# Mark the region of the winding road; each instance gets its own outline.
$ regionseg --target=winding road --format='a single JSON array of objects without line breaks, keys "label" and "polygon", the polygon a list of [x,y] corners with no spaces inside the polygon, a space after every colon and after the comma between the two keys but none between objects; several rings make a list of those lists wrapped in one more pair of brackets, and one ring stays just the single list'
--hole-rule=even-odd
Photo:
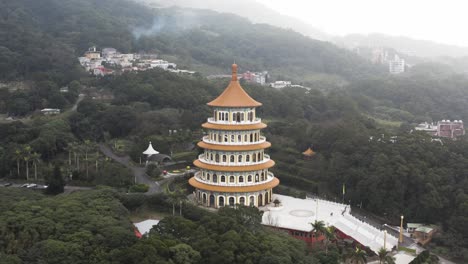
[{"label": "winding road", "polygon": [[131,170],[134,176],[137,183],[143,184],[147,184],[149,187],[148,193],[147,191],[146,194],[152,194],[162,192],[160,185],[149,177],[146,173],[144,167],[139,167],[132,165],[131,160],[129,156],[119,156],[113,153],[112,149],[105,144],[101,143],[99,146],[100,151],[106,156],[123,165]]}]

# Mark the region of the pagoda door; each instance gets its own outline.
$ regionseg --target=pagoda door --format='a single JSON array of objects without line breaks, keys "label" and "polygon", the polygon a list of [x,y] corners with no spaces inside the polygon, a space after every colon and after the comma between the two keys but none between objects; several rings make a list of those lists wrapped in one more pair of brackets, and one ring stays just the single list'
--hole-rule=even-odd
[{"label": "pagoda door", "polygon": [[209,206],[211,207],[215,207],[215,199],[214,195],[210,195],[209,198]]},{"label": "pagoda door", "polygon": [[263,206],[263,198],[262,194],[259,194],[258,197],[258,204],[259,208],[261,206]]}]

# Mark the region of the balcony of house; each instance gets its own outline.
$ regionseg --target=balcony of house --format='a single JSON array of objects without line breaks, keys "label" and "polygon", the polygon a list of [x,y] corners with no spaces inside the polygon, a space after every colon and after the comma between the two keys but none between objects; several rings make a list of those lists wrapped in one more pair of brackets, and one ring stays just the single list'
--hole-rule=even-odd
[{"label": "balcony of house", "polygon": [[[213,165],[226,166],[248,166],[262,164],[267,162],[270,161],[270,156],[266,154],[263,154],[263,159],[262,159],[258,161],[240,162],[237,161],[237,155],[233,155],[235,156],[235,162],[231,162],[228,157],[225,162],[224,162],[220,156],[219,161],[214,160],[210,160],[205,157],[205,154],[200,154],[198,157],[199,160],[204,163]],[[225,155],[228,156],[230,155]]]},{"label": "balcony of house", "polygon": [[249,145],[260,144],[266,142],[266,137],[264,136],[259,136],[259,140],[257,141],[233,141],[235,142],[229,141],[220,141],[210,140],[209,136],[205,136],[202,138],[203,142],[210,144],[225,145]]},{"label": "balcony of house", "polygon": [[[216,180],[215,182],[213,176],[211,176],[210,180],[202,178],[202,172],[200,172],[200,171],[195,173],[195,178],[198,182],[211,185],[222,186],[236,187],[251,186],[262,184],[264,184],[270,182],[275,178],[273,173],[272,172],[268,172],[265,180],[261,181],[261,179],[255,179],[255,176],[251,175],[252,176],[250,181],[248,181],[248,175],[237,176],[225,175],[216,176]],[[234,177],[234,181],[230,181],[230,177]],[[240,177],[243,177],[243,181],[241,183],[240,181]],[[223,176],[225,177],[223,182]]]}]

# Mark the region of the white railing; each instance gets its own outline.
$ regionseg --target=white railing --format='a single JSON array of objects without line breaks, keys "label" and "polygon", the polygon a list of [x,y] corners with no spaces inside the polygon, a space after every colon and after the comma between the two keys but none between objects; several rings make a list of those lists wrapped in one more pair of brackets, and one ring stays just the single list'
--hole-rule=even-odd
[{"label": "white railing", "polygon": [[[264,156],[263,160],[255,162],[226,162],[218,161],[220,162],[212,161],[210,160],[205,158],[205,154],[200,154],[198,157],[199,160],[204,163],[213,165],[228,166],[248,166],[262,164],[267,162],[270,160],[270,156],[266,154],[264,154]],[[237,155],[235,155],[235,156],[237,160]],[[221,156],[220,159],[221,161]]]},{"label": "white railing", "polygon": [[249,121],[247,120],[239,122],[234,121],[230,121],[216,120],[212,117],[207,119],[208,123],[216,124],[229,125],[241,125],[256,124],[261,123],[261,118],[256,118],[252,120],[254,121]]},{"label": "white railing", "polygon": [[[201,172],[196,172],[195,175],[195,179],[199,182],[211,185],[220,186],[238,187],[253,186],[270,182],[274,179],[274,174],[270,172],[269,171],[266,178],[264,181],[254,182],[256,181],[248,182],[247,181],[247,177],[248,176],[244,175],[244,182],[242,183],[230,183],[229,180],[229,176],[231,175],[225,175],[226,182],[220,182],[221,175],[218,175],[218,179],[216,183],[212,181],[209,181],[205,179],[202,179],[201,174]],[[235,176],[236,178],[239,176]]]},{"label": "white railing", "polygon": [[233,145],[231,146],[240,145],[251,145],[258,144],[266,142],[266,137],[264,136],[260,136],[258,141],[250,142],[220,142],[212,140],[210,140],[209,136],[204,136],[202,139],[205,143],[221,145]]}]

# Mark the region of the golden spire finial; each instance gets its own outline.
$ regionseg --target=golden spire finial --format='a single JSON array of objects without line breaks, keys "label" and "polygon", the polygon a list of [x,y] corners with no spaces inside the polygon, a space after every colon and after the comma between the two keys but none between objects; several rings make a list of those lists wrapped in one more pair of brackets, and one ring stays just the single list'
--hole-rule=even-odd
[{"label": "golden spire finial", "polygon": [[235,64],[232,64],[232,81],[237,81],[237,64],[233,63]]}]

